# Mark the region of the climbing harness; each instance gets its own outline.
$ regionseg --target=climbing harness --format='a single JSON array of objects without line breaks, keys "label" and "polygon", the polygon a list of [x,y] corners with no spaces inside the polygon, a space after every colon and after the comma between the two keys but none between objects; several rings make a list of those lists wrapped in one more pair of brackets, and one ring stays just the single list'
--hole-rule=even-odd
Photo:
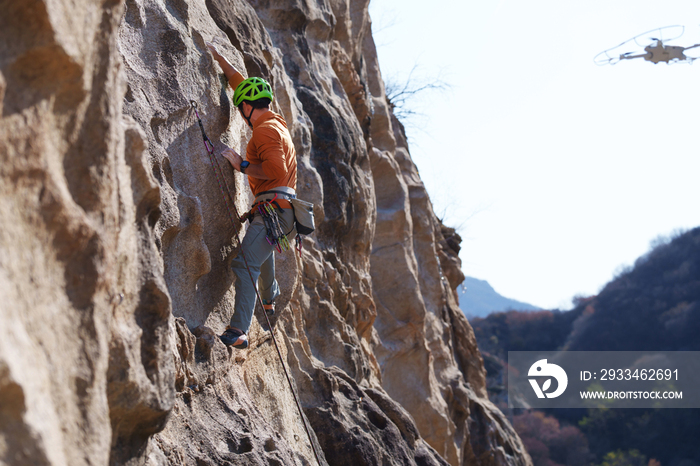
[{"label": "climbing harness", "polygon": [[[233,196],[224,176],[223,171],[215,154],[213,144],[206,134],[194,100],[189,101],[194,112],[200,128],[205,147],[227,208],[230,220],[235,231],[237,226],[234,217],[241,226],[243,221],[236,208]],[[266,320],[276,350],[286,378],[298,410],[304,428],[309,440],[316,460],[320,466],[322,464],[315,446],[298,397],[294,389],[291,377],[287,369],[281,352],[268,316],[266,311],[265,304],[260,295],[248,264],[246,256],[242,246],[242,240],[237,231],[236,238],[247,270],[253,285],[256,295],[257,301],[260,305]],[[289,242],[286,240],[287,248],[289,248]],[[232,208],[229,207],[229,198]],[[279,226],[279,220],[277,220],[277,226]]]}]

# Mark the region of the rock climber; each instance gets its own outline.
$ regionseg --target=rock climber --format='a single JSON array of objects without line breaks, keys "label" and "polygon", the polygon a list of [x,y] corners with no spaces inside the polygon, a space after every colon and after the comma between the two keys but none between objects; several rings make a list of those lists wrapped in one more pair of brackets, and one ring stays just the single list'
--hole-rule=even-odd
[{"label": "rock climber", "polygon": [[[294,214],[288,199],[296,198],[297,168],[296,152],[285,119],[268,108],[274,99],[270,84],[262,78],[256,77],[245,78],[219,52],[213,44],[207,43],[208,48],[223,71],[234,92],[233,103],[252,131],[252,136],[247,145],[245,159],[229,146],[220,154],[228,160],[234,169],[248,176],[249,185],[255,198],[255,205],[262,201],[275,199],[279,224],[290,241],[297,235],[294,226]],[[256,292],[254,282],[258,284],[258,288],[267,316],[274,314],[274,299],[281,293],[275,275],[274,245],[267,241],[266,227],[261,215],[257,213],[249,226],[241,245],[243,252],[233,259],[231,266],[236,276],[234,312],[229,325],[220,338],[225,345],[240,348],[248,348],[247,333],[250,327],[256,302]]]}]

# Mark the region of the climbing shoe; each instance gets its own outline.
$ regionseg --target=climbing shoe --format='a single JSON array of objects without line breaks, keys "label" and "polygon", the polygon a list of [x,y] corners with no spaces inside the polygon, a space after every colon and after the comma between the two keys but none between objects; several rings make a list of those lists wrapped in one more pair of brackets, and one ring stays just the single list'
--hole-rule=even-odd
[{"label": "climbing shoe", "polygon": [[263,308],[267,316],[263,318],[257,318],[261,326],[265,331],[271,331],[274,327],[276,323],[278,316],[275,314],[274,303],[263,300]]},{"label": "climbing shoe", "polygon": [[247,348],[249,343],[246,334],[240,330],[228,327],[225,331],[220,337],[220,340],[227,346],[233,346],[234,348],[243,349]]},{"label": "climbing shoe", "polygon": [[274,304],[273,302],[268,302],[264,300],[263,300],[263,308],[269,318],[275,314]]}]

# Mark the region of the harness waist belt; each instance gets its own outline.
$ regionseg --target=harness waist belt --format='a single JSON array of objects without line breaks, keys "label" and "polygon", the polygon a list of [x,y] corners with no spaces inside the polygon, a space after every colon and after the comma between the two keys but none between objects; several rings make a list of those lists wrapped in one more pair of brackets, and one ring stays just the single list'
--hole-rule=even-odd
[{"label": "harness waist belt", "polygon": [[289,200],[279,198],[274,201],[272,201],[272,204],[278,204],[280,208],[285,209],[292,209],[293,207],[290,202]]},{"label": "harness waist belt", "polygon": [[273,201],[274,195],[267,195],[270,197],[261,196],[257,197],[251,209],[251,214],[255,214],[257,211],[257,206],[261,203],[267,201],[271,201],[272,205],[277,204],[280,208],[285,209],[292,209],[293,207],[289,200],[279,197]]},{"label": "harness waist belt", "polygon": [[262,193],[257,196],[254,201],[254,206],[264,201],[273,201],[279,203],[281,208],[291,208],[291,203],[290,205],[289,199],[294,199],[295,196],[282,193]]},{"label": "harness waist belt", "polygon": [[256,196],[261,196],[267,194],[283,194],[292,197],[296,197],[296,189],[286,186],[279,186],[267,191],[261,192]]}]

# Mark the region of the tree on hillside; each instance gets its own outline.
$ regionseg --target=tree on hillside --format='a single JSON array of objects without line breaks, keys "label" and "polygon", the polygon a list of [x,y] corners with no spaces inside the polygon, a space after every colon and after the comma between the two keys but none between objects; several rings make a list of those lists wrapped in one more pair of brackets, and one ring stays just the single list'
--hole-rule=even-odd
[{"label": "tree on hillside", "polygon": [[587,440],[583,433],[578,428],[569,425],[562,427],[557,419],[538,411],[530,411],[515,416],[511,422],[532,458],[534,466],[587,466],[592,459]]},{"label": "tree on hillside", "polygon": [[660,466],[659,462],[653,459],[647,461],[646,457],[637,450],[632,450],[627,451],[617,450],[606,454],[600,466]]}]

